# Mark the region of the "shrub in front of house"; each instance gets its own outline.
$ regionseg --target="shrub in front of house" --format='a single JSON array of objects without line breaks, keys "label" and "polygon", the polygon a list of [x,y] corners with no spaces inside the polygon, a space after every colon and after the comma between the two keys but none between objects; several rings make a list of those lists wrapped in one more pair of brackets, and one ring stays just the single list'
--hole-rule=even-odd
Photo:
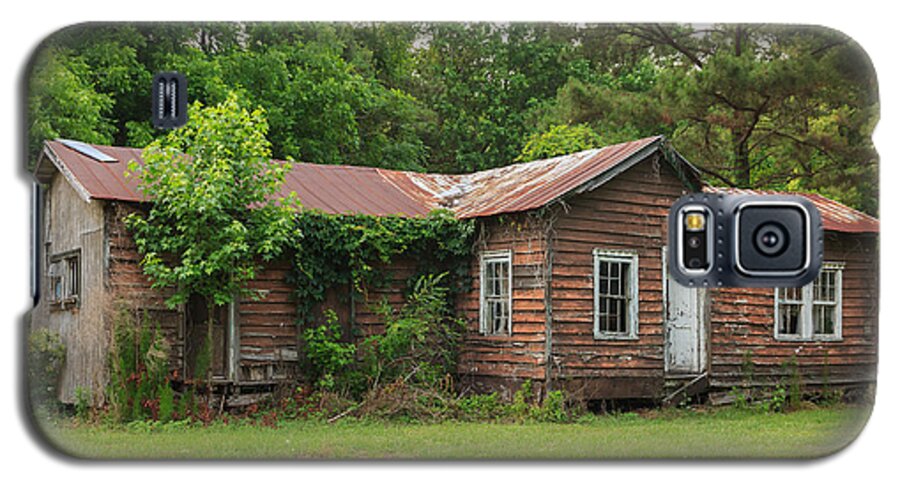
[{"label": "shrub in front of house", "polygon": [[28,335],[27,360],[27,371],[28,383],[32,404],[39,407],[54,408],[60,406],[57,397],[58,385],[66,355],[66,349],[59,334],[46,329],[35,329]]}]

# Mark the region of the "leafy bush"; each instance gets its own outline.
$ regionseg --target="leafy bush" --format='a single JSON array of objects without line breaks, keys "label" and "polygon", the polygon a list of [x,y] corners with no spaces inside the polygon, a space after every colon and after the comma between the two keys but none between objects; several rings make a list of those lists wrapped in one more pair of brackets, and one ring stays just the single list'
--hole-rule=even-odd
[{"label": "leafy bush", "polygon": [[551,391],[540,401],[530,380],[526,380],[514,394],[511,401],[503,401],[497,393],[471,395],[458,398],[455,403],[456,414],[453,418],[462,420],[485,421],[546,422],[564,423],[574,420],[585,414],[586,410],[574,413],[569,410],[565,393],[561,391]]},{"label": "leafy bush", "polygon": [[514,393],[512,401],[509,407],[509,411],[512,418],[521,421],[529,418],[531,410],[535,401],[533,386],[531,380],[526,380],[521,384],[519,389]]},{"label": "leafy bush", "polygon": [[175,393],[171,386],[167,383],[160,383],[156,392],[159,401],[158,416],[158,420],[163,423],[167,423],[173,420],[175,412]]},{"label": "leafy bush", "polygon": [[494,392],[487,394],[475,394],[462,397],[456,401],[457,414],[457,418],[464,420],[478,421],[493,420],[502,417],[506,414],[506,405],[502,400],[498,393]]},{"label": "leafy bush", "polygon": [[452,317],[448,304],[448,288],[440,285],[446,274],[421,276],[415,283],[402,308],[397,313],[384,301],[377,312],[385,321],[385,333],[366,338],[361,345],[362,359],[366,374],[372,378],[372,386],[400,380],[432,388],[439,388],[446,384],[446,377],[455,373],[456,354],[463,325],[462,321]]},{"label": "leafy bush", "polygon": [[76,418],[83,422],[87,422],[90,418],[93,401],[92,393],[88,389],[81,387],[76,387],[75,392],[75,401],[74,405]]},{"label": "leafy bush", "polygon": [[336,383],[334,377],[353,363],[356,350],[355,344],[341,342],[341,331],[337,315],[334,311],[329,309],[325,312],[326,324],[306,329],[303,333],[303,338],[305,345],[306,358],[310,366],[312,375],[317,387],[326,390],[334,390]]},{"label": "leafy bush", "polygon": [[565,394],[561,391],[551,391],[546,396],[540,406],[533,408],[532,419],[543,422],[555,422],[559,423],[568,422],[570,418],[566,406]]},{"label": "leafy bush", "polygon": [[32,399],[36,405],[45,406],[56,402],[58,384],[66,354],[66,349],[58,333],[44,329],[38,329],[31,332],[28,337],[27,374]]},{"label": "leafy bush", "polygon": [[402,308],[395,310],[383,301],[377,310],[385,322],[384,333],[366,337],[358,346],[342,342],[340,327],[334,311],[326,311],[326,324],[306,329],[303,333],[303,354],[316,388],[321,391],[335,391],[360,401],[351,411],[356,415],[366,415],[385,418],[433,418],[449,414],[453,403],[452,387],[456,364],[456,354],[463,323],[451,315],[448,299],[449,289],[441,284],[446,274],[422,276],[416,280]]}]

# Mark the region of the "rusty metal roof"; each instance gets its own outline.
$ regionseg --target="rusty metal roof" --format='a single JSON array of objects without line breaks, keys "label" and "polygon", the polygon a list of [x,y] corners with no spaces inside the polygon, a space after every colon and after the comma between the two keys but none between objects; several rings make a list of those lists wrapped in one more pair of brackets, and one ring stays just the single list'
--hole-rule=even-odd
[{"label": "rusty metal roof", "polygon": [[[405,173],[403,177],[414,185],[413,189],[425,198],[451,210],[460,218],[469,218],[524,211],[541,207],[572,192],[576,192],[584,185],[612,173],[616,169],[624,170],[629,162],[637,162],[657,148],[663,137],[652,137],[639,140],[547,159],[515,164],[493,169],[462,175],[445,175]],[[396,181],[400,185],[406,182]]]},{"label": "rusty metal roof", "polygon": [[[431,204],[413,197],[391,182],[391,177],[383,175],[394,171],[365,167],[295,163],[292,170],[286,177],[281,196],[294,191],[303,205],[330,213],[360,213],[376,215],[399,214],[409,216],[422,216],[434,209]],[[139,189],[137,178],[124,176],[128,163],[132,160],[142,163],[141,149],[94,145],[90,146],[116,159],[110,162],[100,162],[78,151],[59,141],[46,142],[46,159],[42,157],[35,169],[38,178],[46,182],[50,174],[50,163],[63,173],[85,198],[139,202],[146,200]]]},{"label": "rusty metal roof", "polygon": [[[524,211],[541,207],[574,193],[591,190],[648,156],[660,150],[666,139],[657,136],[557,157],[512,165],[468,174],[453,175],[420,173],[354,166],[294,163],[281,190],[283,196],[294,191],[304,206],[335,214],[354,213],[358,214],[420,216],[440,208],[448,209],[461,219]],[[135,178],[125,178],[124,174],[130,160],[141,162],[141,149],[95,145],[90,146],[116,160],[100,161],[85,154],[60,141],[49,141],[35,169],[37,178],[47,183],[54,170],[60,171],[85,199],[144,201]],[[845,232],[878,232],[878,220],[821,196],[813,194],[803,194],[814,202],[822,214],[826,229]],[[700,181],[694,169],[680,158],[690,178]]]},{"label": "rusty metal roof", "polygon": [[[303,205],[330,213],[357,213],[377,215],[398,214],[408,216],[422,216],[435,209],[442,208],[452,210],[459,218],[467,218],[522,211],[539,207],[559,198],[630,160],[637,162],[639,152],[657,148],[663,137],[653,137],[549,159],[511,165],[464,175],[429,174],[353,166],[295,163],[282,188],[282,195],[294,191]],[[116,160],[101,162],[60,141],[49,141],[46,152],[56,168],[61,171],[90,198],[129,201],[143,201],[136,179],[123,177],[130,160],[141,162],[140,149],[95,145],[87,145]],[[47,163],[42,158],[36,170],[37,174],[47,173]]]},{"label": "rusty metal roof", "polygon": [[784,192],[730,188],[708,187],[703,190],[710,192],[725,192],[731,194],[762,195],[789,194],[801,196],[810,200],[820,212],[825,230],[846,233],[879,233],[880,229],[879,220],[871,216],[815,193],[791,192]]},{"label": "rusty metal roof", "polygon": [[116,159],[114,162],[101,162],[86,155],[57,140],[46,142],[44,154],[48,157],[41,157],[35,168],[36,176],[43,181],[51,174],[50,170],[54,167],[64,174],[82,195],[96,199],[106,199],[130,201],[142,201],[142,196],[134,178],[125,178],[124,174],[129,160],[140,160],[141,149],[94,145],[90,146]]}]

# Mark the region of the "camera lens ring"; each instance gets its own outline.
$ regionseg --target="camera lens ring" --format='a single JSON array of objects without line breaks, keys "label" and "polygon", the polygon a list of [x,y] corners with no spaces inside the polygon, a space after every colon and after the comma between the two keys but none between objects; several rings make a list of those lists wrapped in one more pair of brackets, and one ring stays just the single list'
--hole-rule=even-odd
[{"label": "camera lens ring", "polygon": [[768,257],[776,257],[784,253],[789,245],[789,238],[788,233],[784,227],[779,223],[775,222],[768,222],[761,225],[754,231],[753,242],[755,250],[761,254]]},{"label": "camera lens ring", "polygon": [[687,243],[690,248],[695,249],[699,248],[702,244],[702,240],[700,236],[693,235],[695,236],[691,236],[687,239]]}]

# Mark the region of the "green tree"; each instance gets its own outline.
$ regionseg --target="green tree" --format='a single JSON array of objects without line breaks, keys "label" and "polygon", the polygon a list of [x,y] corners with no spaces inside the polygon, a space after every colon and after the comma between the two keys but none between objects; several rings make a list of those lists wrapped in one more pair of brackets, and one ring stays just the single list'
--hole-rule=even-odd
[{"label": "green tree", "polygon": [[40,53],[35,60],[28,85],[28,143],[29,163],[36,161],[44,141],[59,138],[72,138],[92,143],[111,144],[115,128],[109,118],[114,103],[111,97],[97,91],[89,79],[90,67],[79,58],[55,49],[49,49]]},{"label": "green tree", "polygon": [[552,157],[600,147],[606,145],[601,136],[585,124],[573,125],[555,125],[545,132],[531,135],[516,160],[521,161],[528,161]]},{"label": "green tree", "polygon": [[150,101],[149,85],[152,74],[150,68],[144,61],[150,48],[147,40],[135,26],[123,25],[97,25],[86,28],[78,26],[65,29],[48,39],[50,49],[65,52],[67,57],[84,65],[83,76],[98,93],[105,95],[112,101],[108,118],[114,129],[112,133],[113,143],[120,145],[128,143],[128,126],[142,121],[149,127],[146,114]]},{"label": "green tree", "polygon": [[[617,26],[618,32],[588,30],[583,44],[595,43],[597,35],[630,49],[631,55],[618,57],[608,50],[593,57],[586,52],[580,77],[570,78],[553,102],[542,107],[539,125],[586,123],[612,141],[656,134],[668,135],[678,149],[705,173],[709,182],[718,185],[818,192],[874,214],[877,207],[877,158],[870,138],[878,117],[877,92],[870,62],[858,46],[848,37],[828,29],[761,25],[714,25],[701,28],[692,26],[644,24]],[[603,66],[603,61],[616,60],[613,66]]]},{"label": "green tree", "polygon": [[420,116],[416,101],[407,94],[395,89],[388,89],[372,77],[365,77],[340,56],[340,46],[311,42],[304,44],[272,46],[261,52],[245,51],[220,58],[222,77],[226,84],[240,88],[251,102],[266,109],[272,129],[271,139],[276,156],[328,164],[376,165],[391,168],[421,170],[425,159],[425,146],[417,134],[416,119]]},{"label": "green tree", "polygon": [[147,122],[150,74],[173,69],[187,74],[189,98],[209,106],[224,102],[229,92],[238,92],[242,100],[266,110],[273,156],[322,163],[344,163],[401,169],[464,172],[506,165],[514,161],[530,138],[559,125],[586,125],[608,144],[663,133],[704,172],[710,184],[818,192],[874,214],[877,206],[877,157],[870,139],[879,111],[875,77],[865,53],[846,36],[826,29],[767,25],[668,25],[289,23],[185,23],[76,26],[54,35],[37,56],[29,88],[29,151],[33,160],[45,138],[75,138],[90,142],[142,146],[161,134]]},{"label": "green tree", "polygon": [[571,50],[571,43],[556,39],[548,33],[548,27],[534,24],[473,24],[432,24],[424,27],[423,36],[428,42],[417,51],[415,66],[417,77],[412,93],[434,112],[434,123],[425,140],[431,151],[429,169],[452,172],[466,172],[507,165],[516,158],[530,131],[525,116],[526,112],[542,100],[553,96],[566,79],[566,56]]},{"label": "green tree", "polygon": [[209,308],[208,334],[212,332],[213,307],[230,302],[240,293],[250,293],[243,285],[254,277],[259,264],[277,257],[292,235],[293,195],[283,198],[277,196],[291,164],[271,160],[269,143],[266,139],[267,125],[261,110],[248,111],[240,107],[234,94],[221,104],[204,108],[198,102],[192,106],[188,124],[149,145],[143,152],[144,164],[130,163],[128,175],[139,178],[139,188],[152,204],[146,214],[134,213],[125,219],[141,254],[143,271],[150,277],[154,288],[171,288],[173,293],[166,303],[171,306],[186,302],[193,293],[204,297]]}]

